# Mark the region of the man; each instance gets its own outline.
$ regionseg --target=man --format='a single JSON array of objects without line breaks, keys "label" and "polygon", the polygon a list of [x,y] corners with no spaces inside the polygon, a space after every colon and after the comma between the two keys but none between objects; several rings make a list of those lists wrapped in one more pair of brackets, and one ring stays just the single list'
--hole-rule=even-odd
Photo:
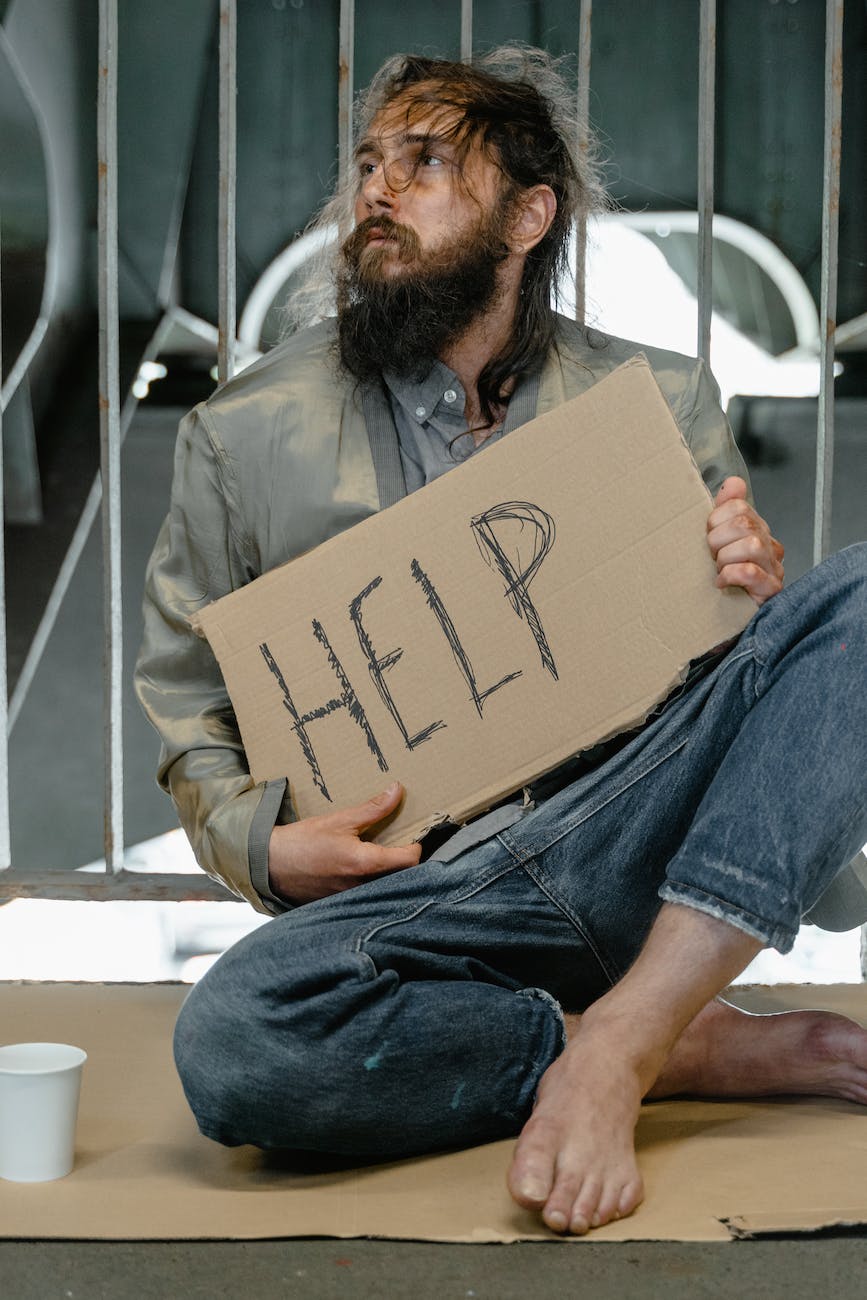
[{"label": "man", "polygon": [[[694,666],[684,690],[636,733],[590,751],[438,846],[382,847],[364,837],[401,802],[397,783],[359,807],[294,821],[291,780],[254,788],[216,662],[188,625],[194,610],[365,517],[534,416],[583,390],[639,349],[554,316],[548,306],[575,213],[599,201],[595,175],[571,157],[566,88],[544,54],[503,51],[474,67],[409,57],[391,60],[372,87],[364,111],[337,278],[338,318],[297,334],[194,411],[180,431],[171,511],[151,562],[137,690],[164,743],[161,771],[203,867],[276,919],[231,949],[191,993],[176,1027],[176,1060],[202,1132],[220,1141],[388,1158],[520,1133],[508,1180],[512,1196],[558,1231],[578,1233],[632,1211],[643,1196],[632,1136],[642,1097],[814,1092],[867,1101],[867,1033],[843,1018],[811,1012],[749,1017],[714,999],[766,943],[787,950],[805,912],[867,837],[864,786],[864,549],[850,549],[782,592],[782,549],[747,499],[744,471],[702,363],[645,348],[682,431],[716,497],[706,533],[721,586],[744,586],[759,609],[740,640]],[[345,193],[327,213],[347,216]],[[678,581],[675,554],[663,581]]]}]

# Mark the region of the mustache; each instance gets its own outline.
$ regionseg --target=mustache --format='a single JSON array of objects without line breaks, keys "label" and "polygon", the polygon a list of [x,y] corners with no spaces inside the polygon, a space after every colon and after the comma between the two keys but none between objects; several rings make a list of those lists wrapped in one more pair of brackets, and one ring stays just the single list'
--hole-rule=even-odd
[{"label": "mustache", "polygon": [[408,259],[418,256],[421,250],[420,241],[414,230],[397,222],[385,215],[380,216],[372,215],[359,223],[345,241],[342,248],[343,255],[351,265],[356,265],[369,240],[371,233],[375,232],[396,243],[399,259]]}]

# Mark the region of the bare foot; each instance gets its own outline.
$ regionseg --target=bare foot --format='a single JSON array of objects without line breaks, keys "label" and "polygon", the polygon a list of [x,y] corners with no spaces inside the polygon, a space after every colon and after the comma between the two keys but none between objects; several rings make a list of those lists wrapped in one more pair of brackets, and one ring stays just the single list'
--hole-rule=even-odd
[{"label": "bare foot", "polygon": [[546,1071],[538,1090],[535,1108],[519,1138],[508,1177],[508,1187],[514,1199],[524,1207],[541,1211],[544,1222],[555,1231],[583,1234],[594,1227],[631,1213],[643,1198],[643,1187],[635,1158],[633,1134],[646,1084],[613,1035],[597,1032],[584,1020],[560,1057]]},{"label": "bare foot", "polygon": [[566,1017],[569,1044],[541,1079],[534,1112],[521,1133],[508,1176],[509,1191],[520,1205],[541,1211],[544,1222],[554,1230],[578,1234],[632,1212],[642,1200],[643,1188],[635,1157],[633,1134],[643,1094],[653,1098],[687,1094],[721,1097],[780,1094],[827,1095],[867,1104],[867,1031],[845,1017],[821,1011],[801,1011],[755,1016],[716,1000],[704,1008],[686,1028],[665,1063],[631,1056],[628,1041],[598,1018]]},{"label": "bare foot", "polygon": [[867,1104],[867,1031],[844,1015],[814,1010],[761,1014],[750,1014],[716,999],[701,1011],[682,1034],[659,1078],[647,1096],[654,1098],[684,1094],[723,1097],[774,1095],[825,1095]]}]

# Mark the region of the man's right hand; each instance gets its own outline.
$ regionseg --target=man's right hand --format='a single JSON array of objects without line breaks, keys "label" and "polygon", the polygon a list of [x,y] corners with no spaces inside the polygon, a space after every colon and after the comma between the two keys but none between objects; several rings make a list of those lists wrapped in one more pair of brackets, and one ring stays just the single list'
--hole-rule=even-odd
[{"label": "man's right hand", "polygon": [[421,856],[421,844],[387,847],[361,839],[361,834],[381,821],[398,807],[404,792],[400,782],[393,782],[386,790],[358,806],[274,827],[269,844],[269,885],[274,894],[294,904],[301,904],[349,889],[370,879],[417,865]]}]

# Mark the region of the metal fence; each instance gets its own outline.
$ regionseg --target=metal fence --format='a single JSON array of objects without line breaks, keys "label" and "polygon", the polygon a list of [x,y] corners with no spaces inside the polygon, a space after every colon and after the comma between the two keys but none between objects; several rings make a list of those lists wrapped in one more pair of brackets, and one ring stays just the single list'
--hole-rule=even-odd
[{"label": "metal fence", "polygon": [[[117,193],[117,0],[99,0],[98,152],[99,216],[99,412],[101,447],[101,484],[89,498],[82,525],[101,507],[104,597],[105,872],[101,875],[72,872],[16,871],[11,862],[8,731],[19,711],[42,646],[34,646],[10,711],[7,690],[2,530],[0,526],[0,895],[68,899],[226,899],[235,897],[203,874],[152,875],[123,869],[122,632],[120,452],[123,432],[131,411],[122,409],[119,376]],[[826,0],[824,155],[821,298],[821,365],[814,516],[814,562],[821,560],[829,550],[833,453],[833,380],[841,142],[843,0]],[[224,383],[233,373],[236,324],[235,205],[236,179],[236,0],[219,0],[219,317],[218,380]],[[716,0],[700,0],[698,174],[699,252],[697,353],[709,356],[711,311],[716,29]],[[342,175],[351,164],[355,8],[354,0],[340,0],[338,99],[339,164]],[[586,121],[591,77],[592,0],[581,0],[578,57],[578,103],[580,120]],[[473,44],[473,2],[460,0],[460,57],[470,58]],[[586,230],[579,228],[576,264],[577,314],[583,315]],[[63,565],[70,572],[83,543],[78,539]],[[53,599],[62,599],[63,582],[59,580]]]}]

